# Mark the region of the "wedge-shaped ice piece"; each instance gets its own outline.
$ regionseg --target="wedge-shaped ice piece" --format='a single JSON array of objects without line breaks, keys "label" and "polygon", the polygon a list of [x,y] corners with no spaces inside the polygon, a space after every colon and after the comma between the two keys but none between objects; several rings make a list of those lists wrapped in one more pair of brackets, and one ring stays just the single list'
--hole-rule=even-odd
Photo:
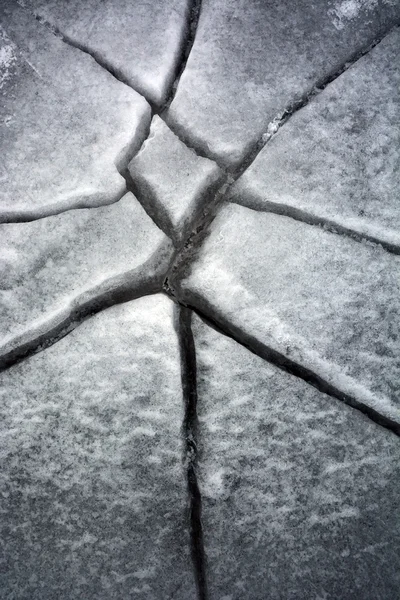
[{"label": "wedge-shaped ice piece", "polygon": [[373,423],[357,411],[319,392],[302,381],[275,368],[233,341],[209,328],[195,318],[194,331],[198,370],[199,458],[199,483],[202,496],[202,517],[210,599],[241,598],[248,600],[270,600],[324,598],[370,600],[395,597],[400,583],[400,521],[398,517],[398,500],[400,492],[400,446],[395,435]]},{"label": "wedge-shaped ice piece", "polygon": [[180,131],[181,136],[186,135],[213,158],[234,166],[240,162],[255,142],[267,129],[268,124],[308,94],[312,88],[333,75],[358,53],[400,20],[400,3],[396,0],[314,0],[241,2],[234,0],[203,0],[195,41],[168,117]]},{"label": "wedge-shaped ice piece", "polygon": [[148,1],[144,0],[84,0],[24,0],[24,4],[38,15],[54,26],[72,42],[86,49],[97,57],[121,78],[159,106],[165,101],[176,74],[186,38],[189,32],[189,0]]},{"label": "wedge-shaped ice piece", "polygon": [[390,254],[378,246],[359,242],[283,216],[258,212],[233,204],[222,208],[212,224],[210,233],[188,273],[176,288],[180,298],[201,308],[234,332],[249,339],[275,353],[276,359],[284,362],[286,357],[305,370],[303,375],[309,378],[309,371],[338,390],[394,422],[393,426],[400,432],[399,384],[400,380],[399,346],[400,308],[400,258]]},{"label": "wedge-shaped ice piece", "polygon": [[126,166],[130,153],[136,151],[142,142],[150,119],[150,107],[143,98],[104,70],[88,55],[63,43],[16,3],[5,0],[0,7],[0,183],[0,221],[35,218],[55,213],[68,208],[106,204],[122,195],[126,184],[116,168]]},{"label": "wedge-shaped ice piece", "polygon": [[149,136],[140,152],[135,156],[129,165],[129,170],[142,201],[145,205],[148,212],[153,215],[157,223],[173,238],[180,242],[185,236],[191,224],[221,180],[222,172],[214,162],[199,156],[179,140],[159,116],[155,116],[152,123]]},{"label": "wedge-shaped ice piece", "polygon": [[311,221],[323,220],[340,228],[345,228],[400,248],[400,206],[398,200],[400,185],[400,30],[395,30],[367,55],[358,61],[304,108],[296,113],[278,132],[232,189],[232,199],[247,206],[266,210],[270,207],[283,213],[301,213],[302,217]]},{"label": "wedge-shaped ice piece", "polygon": [[161,287],[162,277],[172,253],[172,243],[154,224],[132,194],[127,194],[119,202],[107,207],[75,210],[29,223],[4,224],[0,226],[1,286],[0,295],[1,323],[0,361],[7,361],[69,325],[73,320],[118,300],[156,291]]},{"label": "wedge-shaped ice piece", "polygon": [[187,498],[185,474],[182,463],[183,447],[181,435],[184,407],[181,388],[179,346],[173,323],[173,303],[161,295],[140,299],[113,307],[84,322],[80,327],[50,348],[0,374],[1,400],[0,451],[2,465],[0,502],[2,548],[6,558],[1,585],[3,598],[34,599],[88,599],[133,598],[137,599],[162,598],[195,599],[187,525]]}]

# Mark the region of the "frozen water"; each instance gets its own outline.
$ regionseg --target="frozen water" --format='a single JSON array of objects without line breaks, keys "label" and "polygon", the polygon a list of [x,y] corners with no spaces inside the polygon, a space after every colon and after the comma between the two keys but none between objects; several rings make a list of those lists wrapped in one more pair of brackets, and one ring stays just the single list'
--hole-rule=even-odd
[{"label": "frozen water", "polygon": [[24,4],[55,27],[71,41],[86,48],[114,71],[125,81],[151,101],[159,105],[165,102],[174,79],[188,31],[189,11],[190,0],[154,0],[150,2],[146,0],[84,0],[24,0]]},{"label": "frozen water", "polygon": [[151,127],[150,134],[139,153],[135,156],[129,165],[129,169],[135,185],[148,212],[153,215],[156,221],[170,237],[180,241],[185,237],[192,222],[203,206],[207,196],[211,196],[221,178],[222,172],[214,162],[205,158],[198,156],[177,138],[159,116],[154,116]]},{"label": "frozen water", "polygon": [[387,417],[400,423],[398,342],[400,317],[400,257],[394,256],[379,247],[358,242],[294,220],[288,217],[258,212],[232,204],[223,207],[212,224],[207,238],[178,286],[178,296],[184,301],[201,308],[232,330],[241,332],[316,373],[326,381]]},{"label": "frozen water", "polygon": [[0,221],[35,218],[73,207],[96,206],[118,199],[125,190],[125,182],[116,167],[128,161],[126,156],[141,144],[150,119],[150,108],[143,98],[113,77],[86,54],[63,43],[28,13],[13,2],[7,0],[0,5],[0,81],[0,143],[1,153],[0,174]]},{"label": "frozen water", "polygon": [[1,374],[1,424],[0,428],[2,541],[6,548],[6,567],[1,574],[2,597],[23,600],[65,599],[108,600],[115,598],[196,600],[194,580],[191,567],[186,519],[186,480],[182,461],[183,447],[180,429],[183,415],[178,342],[173,323],[173,303],[163,296],[152,296],[110,308],[83,323],[79,328],[48,349]]},{"label": "frozen water", "polygon": [[173,102],[168,113],[168,120],[185,135],[200,146],[212,157],[230,166],[239,164],[253,144],[267,129],[269,123],[320,83],[392,25],[394,21],[400,19],[400,5],[399,1],[358,2],[359,8],[350,19],[342,19],[338,28],[338,0],[320,0],[316,3],[309,0],[262,2],[251,2],[232,0],[203,0],[199,24],[193,48]]},{"label": "frozen water", "polygon": [[228,338],[216,332],[194,317],[193,324],[198,370],[199,460],[199,482],[202,495],[202,517],[209,578],[209,597],[254,600],[310,599],[317,598],[372,600],[395,597],[400,583],[400,522],[397,517],[400,488],[400,447],[396,437],[373,423],[358,412],[320,393],[302,381],[277,369]]},{"label": "frozen water", "polygon": [[118,202],[110,206],[93,209],[72,210],[62,214],[27,223],[0,224],[1,316],[0,358],[8,356],[27,344],[35,342],[67,325],[83,311],[93,310],[117,299],[122,294],[133,296],[154,291],[161,286],[161,281],[172,252],[172,245],[168,239],[154,224],[132,194],[127,194]]},{"label": "frozen water", "polygon": [[[399,179],[399,31],[391,30],[400,20],[399,0],[253,1],[191,0],[3,0],[0,4],[0,426],[1,596],[8,600],[119,600],[395,600],[400,586],[399,444],[391,429],[400,435],[399,381],[400,263],[398,195]],[[265,148],[239,182],[233,183],[265,143]],[[195,315],[208,315],[216,330]],[[370,241],[379,239],[391,253]]]},{"label": "frozen water", "polygon": [[400,32],[398,28],[369,53],[358,61],[305,107],[296,113],[267,144],[251,166],[237,182],[232,191],[232,198],[240,204],[263,210],[273,206],[280,211],[298,209],[314,218],[322,218],[329,222],[400,247],[400,206],[398,200],[400,185]]}]

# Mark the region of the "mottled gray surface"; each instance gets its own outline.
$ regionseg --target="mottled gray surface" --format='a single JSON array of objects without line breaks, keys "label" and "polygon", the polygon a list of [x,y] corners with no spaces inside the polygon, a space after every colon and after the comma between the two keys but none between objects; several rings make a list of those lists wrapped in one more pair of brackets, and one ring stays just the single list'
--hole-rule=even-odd
[{"label": "mottled gray surface", "polygon": [[216,185],[221,178],[222,172],[214,162],[199,156],[179,140],[159,116],[155,116],[152,122],[149,136],[140,151],[129,164],[129,171],[146,209],[169,236],[178,241],[182,241],[187,234],[191,224],[208,197],[212,196],[207,191],[215,189]]},{"label": "mottled gray surface", "polygon": [[195,600],[195,592],[189,550],[185,475],[182,462],[183,446],[180,431],[184,408],[181,389],[178,340],[175,332],[173,303],[163,296],[152,296],[111,308],[94,317],[52,347],[0,375],[1,391],[0,457],[2,462],[0,503],[2,552],[1,597],[8,600],[92,599]]},{"label": "mottled gray surface", "polygon": [[211,226],[209,234],[194,261],[187,269],[188,273],[178,284],[178,296],[193,305],[205,308],[226,326],[235,328],[311,370],[337,388],[399,423],[400,419],[399,388],[400,379],[399,348],[400,296],[400,258],[390,254],[379,247],[358,242],[282,216],[258,212],[233,204],[228,204],[221,209]]},{"label": "mottled gray surface", "polygon": [[33,16],[10,0],[2,0],[0,7],[0,145],[1,151],[0,174],[0,221],[39,217],[70,208],[106,204],[120,197],[126,186],[117,169],[142,141],[150,118],[150,108],[145,100],[103,69],[89,56],[65,44],[35,20]]},{"label": "mottled gray surface", "polygon": [[[364,234],[396,244],[398,136],[398,32],[392,33],[372,52],[370,44],[400,20],[400,0],[251,0],[2,0],[0,8],[0,248],[0,599],[11,600],[396,600],[400,588],[399,441],[388,429],[400,433],[399,381],[400,257],[358,239]],[[160,290],[204,313],[239,341],[233,342],[194,317],[192,336],[190,308],[177,308]],[[231,185],[265,143],[265,149],[233,190],[233,199],[256,207],[260,212],[228,202]],[[342,227],[340,236],[303,223],[307,220]],[[278,370],[267,361],[287,366],[298,378]],[[291,210],[292,218],[267,213],[272,204],[275,212]],[[319,95],[314,86],[338,77]],[[280,119],[286,108],[296,111],[286,124]],[[350,68],[349,62],[361,50],[368,52]],[[310,105],[295,115],[299,100]]]},{"label": "mottled gray surface", "polygon": [[20,346],[68,323],[82,308],[101,306],[123,290],[133,296],[153,291],[159,288],[172,254],[172,243],[154,224],[132,194],[126,194],[120,201],[110,206],[93,209],[74,210],[28,223],[0,224],[0,278],[2,283],[0,293],[1,304],[0,319],[0,357],[12,352]]},{"label": "mottled gray surface", "polygon": [[208,566],[210,600],[389,600],[397,597],[400,584],[400,523],[399,514],[400,474],[400,447],[396,436],[374,424],[358,412],[320,393],[302,381],[280,371],[228,338],[211,329],[195,317],[194,330],[198,369],[199,459],[200,488],[202,495],[202,517]]},{"label": "mottled gray surface", "polygon": [[190,140],[194,140],[213,157],[228,165],[236,165],[258,137],[266,131],[268,124],[285,110],[340,67],[356,53],[365,48],[400,18],[400,3],[396,0],[303,0],[291,1],[203,0],[199,24],[193,48],[167,118],[183,131]]},{"label": "mottled gray surface", "polygon": [[232,198],[239,203],[262,210],[285,210],[298,209],[313,218],[320,218],[400,247],[400,32],[398,28],[369,53],[358,61],[305,107],[294,115],[265,147],[251,166],[232,189]]},{"label": "mottled gray surface", "polygon": [[174,80],[184,41],[188,31],[189,11],[190,0],[100,0],[23,0],[24,5],[55,27],[71,41],[82,46],[104,62],[130,85],[153,102],[160,105],[166,100],[169,88]]}]

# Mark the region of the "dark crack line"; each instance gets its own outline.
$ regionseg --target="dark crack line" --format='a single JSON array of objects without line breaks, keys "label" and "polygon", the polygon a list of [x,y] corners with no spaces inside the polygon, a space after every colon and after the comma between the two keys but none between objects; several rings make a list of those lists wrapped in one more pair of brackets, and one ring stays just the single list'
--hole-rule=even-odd
[{"label": "dark crack line", "polygon": [[185,43],[182,44],[182,48],[180,58],[176,67],[176,76],[171,86],[169,94],[167,95],[167,99],[160,112],[164,112],[168,109],[174,98],[181,78],[185,70],[196,36],[201,9],[201,0],[191,0],[191,5],[189,9],[189,20],[187,26],[187,34]]},{"label": "dark crack line", "polygon": [[333,82],[356,63],[360,59],[367,54],[400,25],[396,24],[377,38],[365,48],[353,54],[348,60],[332,73],[316,82],[312,89],[301,98],[287,107],[270,122],[267,128],[267,131],[262,134],[241,162],[239,166],[233,170],[236,179],[245,172],[254,161],[265,146],[274,136],[285,123],[298,111],[304,107],[324,90],[329,84]]},{"label": "dark crack line", "polygon": [[64,33],[56,26],[52,24],[38,14],[33,12],[32,15],[35,19],[56,37],[67,45],[84,53],[91,57],[99,66],[110,74],[114,78],[131,89],[146,100],[152,110],[156,107],[153,102],[149,99],[143,91],[133,86],[127,79],[120,70],[113,65],[94,50],[92,50],[84,44],[74,40]]},{"label": "dark crack line", "polygon": [[[154,103],[141,91],[133,87],[124,77],[122,73],[107,61],[100,57],[98,53],[91,50],[86,46],[70,38],[55,26],[36,13],[29,12],[35,19],[56,37],[69,46],[81,51],[91,57],[99,66],[105,70],[117,80],[127,86],[145,99],[150,107],[151,113],[149,121],[144,127],[143,133],[140,137],[141,142],[133,141],[133,147],[121,157],[117,158],[115,162],[117,170],[125,181],[125,190],[106,202],[90,202],[89,198],[81,198],[76,206],[67,206],[40,208],[29,211],[15,212],[0,214],[0,224],[9,223],[25,223],[60,214],[70,210],[95,208],[116,203],[128,192],[132,192],[139,201],[151,219],[162,229],[147,209],[148,203],[141,201],[140,193],[128,169],[129,162],[138,154],[149,137],[151,124],[154,116],[158,115],[182,143],[199,156],[216,162],[204,151],[181,137],[175,129],[166,119],[166,112],[175,95],[181,77],[185,69],[189,55],[192,49],[197,29],[201,6],[201,0],[192,0],[187,27],[188,33],[182,47],[181,56],[176,67],[176,75],[169,92],[167,101],[160,107]],[[225,169],[216,163],[224,173]]]},{"label": "dark crack line", "polygon": [[201,495],[197,479],[197,447],[198,429],[197,406],[197,375],[196,356],[194,340],[191,328],[191,321],[192,311],[184,306],[177,306],[177,329],[179,340],[181,356],[181,372],[183,396],[185,407],[184,419],[182,429],[185,442],[184,453],[184,459],[186,466],[187,482],[189,498],[189,521],[191,545],[191,552],[199,600],[207,600],[206,561],[201,518],[202,504]]},{"label": "dark crack line", "polygon": [[[284,110],[282,114],[273,121],[273,134],[263,133],[250,151],[238,166],[230,172],[225,170],[226,179],[216,193],[208,208],[201,214],[193,225],[192,230],[182,246],[182,250],[171,267],[166,279],[168,289],[168,281],[185,263],[189,262],[206,235],[211,224],[216,215],[217,208],[223,201],[230,201],[232,188],[234,184],[252,164],[258,155],[272,137],[288,120],[292,115],[305,106],[318,94],[360,59],[367,54],[398,26],[396,25],[355,55],[332,74],[317,83],[313,90],[291,106]],[[300,211],[296,212],[292,209],[288,216],[311,225],[321,224],[333,233],[345,234],[355,241],[360,242],[367,240],[380,245],[387,251],[397,254],[399,250],[397,246],[365,234],[361,234],[345,227],[341,227],[324,219],[312,216]],[[278,212],[280,209],[278,204],[270,203],[270,208],[274,208],[277,214],[287,214]]]},{"label": "dark crack line", "polygon": [[50,347],[69,334],[87,319],[115,305],[125,303],[149,295],[161,292],[164,275],[157,275],[143,285],[136,285],[131,282],[125,282],[113,288],[112,281],[110,281],[110,290],[104,291],[94,298],[78,306],[72,306],[69,312],[57,324],[42,332],[38,332],[36,336],[20,344],[8,352],[0,356],[0,371],[5,370],[22,361]]},{"label": "dark crack line", "polygon": [[312,214],[292,206],[281,203],[277,203],[266,201],[261,205],[256,206],[250,201],[241,202],[239,195],[233,195],[228,198],[228,202],[236,203],[248,209],[258,212],[270,213],[288,217],[296,221],[313,226],[318,226],[331,233],[347,237],[357,242],[362,243],[366,241],[380,246],[385,250],[393,254],[400,255],[400,246],[391,243],[376,237],[367,233],[359,232],[344,226],[332,220]]},{"label": "dark crack line", "polygon": [[358,410],[378,425],[400,436],[400,423],[393,420],[381,414],[374,409],[334,386],[312,370],[300,364],[261,342],[251,335],[246,333],[215,311],[208,302],[202,299],[197,302],[195,298],[189,303],[179,300],[179,295],[168,282],[164,284],[164,292],[174,301],[181,306],[193,311],[207,324],[220,333],[232,339],[253,353],[281,370],[294,376],[317,389],[321,392],[346,404],[352,408]]}]

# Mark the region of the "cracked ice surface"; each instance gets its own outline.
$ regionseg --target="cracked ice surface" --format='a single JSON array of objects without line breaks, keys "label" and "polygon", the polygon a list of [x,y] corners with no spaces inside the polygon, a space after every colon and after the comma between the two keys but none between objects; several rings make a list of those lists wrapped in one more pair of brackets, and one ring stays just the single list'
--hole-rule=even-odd
[{"label": "cracked ice surface", "polygon": [[398,63],[400,4],[398,0],[253,1],[123,0],[4,0],[0,6],[0,222],[0,267],[0,511],[1,517],[0,596],[6,600],[102,599],[185,600],[390,600],[397,598],[400,581],[398,495],[400,415],[399,324],[400,272],[397,218],[399,139]]},{"label": "cracked ice surface", "polygon": [[214,331],[196,317],[193,325],[198,367],[199,479],[203,502],[202,516],[209,569],[210,598],[265,600],[324,598],[373,600],[395,597],[400,583],[400,521],[396,517],[400,487],[400,447],[395,436],[369,421],[366,417],[269,364],[228,338]]},{"label": "cracked ice surface", "polygon": [[288,107],[303,97],[357,53],[382,34],[395,19],[400,20],[400,5],[399,1],[360,2],[351,19],[342,19],[338,25],[337,8],[340,3],[329,0],[314,2],[309,0],[261,2],[249,2],[245,0],[204,0],[195,42],[175,97],[168,112],[168,118],[181,132],[216,159],[227,165],[236,166],[255,142],[266,130],[268,125]]},{"label": "cracked ice surface", "polygon": [[2,569],[2,597],[29,600],[57,598],[68,600],[82,598],[88,599],[133,598],[142,599],[174,597],[179,600],[194,600],[195,594],[185,522],[186,504],[186,485],[182,463],[183,447],[180,434],[183,411],[178,342],[174,327],[173,302],[158,295],[113,307],[92,318],[51,348],[13,367],[1,375],[1,486],[2,542],[6,548],[6,570]]},{"label": "cracked ice surface", "polygon": [[332,385],[400,424],[398,341],[400,317],[400,257],[393,256],[378,246],[364,244],[284,216],[261,213],[233,204],[223,206],[212,225],[207,239],[177,287],[180,299],[201,308],[228,326],[241,331],[290,359],[317,373]]},{"label": "cracked ice surface", "polygon": [[149,2],[145,0],[84,0],[23,0],[24,5],[34,10],[34,12],[55,27],[72,42],[86,49],[106,64],[130,85],[155,104],[160,105],[165,101],[174,78],[188,26],[190,0],[172,0],[156,2]]},{"label": "cracked ice surface", "polygon": [[154,224],[132,194],[127,194],[118,202],[110,206],[93,209],[74,210],[28,223],[0,224],[1,274],[0,359],[11,355],[22,346],[36,344],[46,336],[60,330],[81,314],[116,301],[122,295],[127,297],[155,291],[160,285],[172,252],[171,242]]},{"label": "cracked ice surface", "polygon": [[400,189],[400,31],[397,29],[338,78],[305,107],[296,113],[264,148],[251,166],[232,188],[231,197],[241,204],[262,210],[272,207],[298,209],[316,219],[320,218],[400,248],[400,208],[396,191]]},{"label": "cracked ice surface", "polygon": [[8,0],[0,5],[0,32],[1,56],[8,56],[0,90],[1,103],[0,114],[0,141],[3,151],[0,166],[0,221],[35,218],[70,208],[84,206],[97,206],[118,199],[126,188],[125,181],[116,169],[127,160],[125,155],[142,142],[144,132],[150,118],[150,108],[142,97],[116,80],[90,57],[62,42],[24,10]]},{"label": "cracked ice surface", "polygon": [[210,196],[210,188],[215,190],[216,186],[221,179],[222,172],[213,161],[196,155],[194,151],[185,146],[159,117],[155,116],[152,122],[149,136],[140,151],[133,159],[129,165],[129,171],[149,214],[153,214],[156,221],[172,238],[182,241],[190,231],[190,226],[206,201],[205,197]]}]

